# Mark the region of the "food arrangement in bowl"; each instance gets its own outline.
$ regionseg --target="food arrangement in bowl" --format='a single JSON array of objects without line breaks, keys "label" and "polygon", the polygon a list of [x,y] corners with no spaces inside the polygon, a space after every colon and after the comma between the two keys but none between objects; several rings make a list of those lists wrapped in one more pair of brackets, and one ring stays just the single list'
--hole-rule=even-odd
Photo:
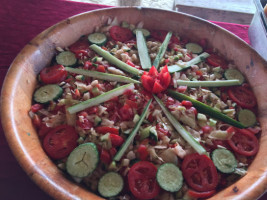
[{"label": "food arrangement in bowl", "polygon": [[259,137],[261,130],[257,117],[257,101],[247,80],[237,66],[211,47],[204,38],[198,41],[194,41],[167,30],[147,28],[145,23],[132,24],[126,21],[120,23],[115,19],[109,19],[106,24],[83,36],[76,42],[68,46],[58,46],[56,54],[48,66],[42,69],[38,76],[38,83],[33,95],[33,101],[29,114],[40,138],[43,149],[59,168],[65,172],[75,181],[81,183],[89,190],[104,198],[119,199],[198,199],[209,198],[246,175],[246,170],[253,160],[259,149]]}]

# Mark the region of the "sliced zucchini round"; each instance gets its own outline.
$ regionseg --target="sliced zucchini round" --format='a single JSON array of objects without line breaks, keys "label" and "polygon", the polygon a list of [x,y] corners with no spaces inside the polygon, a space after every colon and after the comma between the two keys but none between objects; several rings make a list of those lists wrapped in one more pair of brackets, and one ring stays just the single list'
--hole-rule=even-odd
[{"label": "sliced zucchini round", "polygon": [[148,37],[150,36],[150,31],[146,29],[142,28],[137,28],[133,30],[133,32],[136,36],[136,31],[141,31],[146,39]]},{"label": "sliced zucchini round", "polygon": [[75,148],[70,154],[67,160],[66,165],[66,169],[69,174],[74,177],[77,177],[82,178],[87,176],[94,171],[98,163],[99,159],[99,154],[96,145],[93,143],[84,143]]},{"label": "sliced zucchini round", "polygon": [[229,80],[236,79],[238,79],[241,85],[245,80],[245,79],[241,72],[239,70],[235,69],[227,69],[224,74],[224,77]]},{"label": "sliced zucchini round", "polygon": [[60,53],[56,56],[56,61],[57,63],[62,65],[66,67],[71,67],[75,66],[77,62],[77,58],[76,58],[75,54],[69,51],[65,51]]},{"label": "sliced zucchini round", "polygon": [[199,54],[203,52],[203,49],[199,44],[195,43],[187,43],[185,47],[187,47],[185,48],[195,54]]},{"label": "sliced zucchini round", "polygon": [[101,33],[91,33],[93,34],[89,34],[88,39],[91,44],[95,44],[99,46],[101,46],[105,45],[105,44],[107,41],[107,36],[105,34]]},{"label": "sliced zucchini round", "polygon": [[98,190],[101,196],[108,198],[109,197],[113,197],[118,195],[122,190],[124,185],[123,178],[118,173],[114,172],[109,172],[105,174],[100,178],[98,185]]},{"label": "sliced zucchini round", "polygon": [[235,157],[232,152],[226,149],[217,149],[212,152],[212,156],[211,157],[213,162],[217,169],[223,173],[232,173],[234,172],[236,167],[237,167],[237,161],[235,158]]},{"label": "sliced zucchini round", "polygon": [[61,97],[61,96],[63,93],[63,89],[59,86],[55,84],[50,84],[43,86],[37,89],[34,94],[33,97],[35,101],[43,104],[47,103],[51,101],[56,100]]},{"label": "sliced zucchini round", "polygon": [[181,170],[175,165],[172,163],[166,163],[162,165],[158,168],[158,169],[156,177],[157,181],[161,188],[167,191],[171,192],[175,192],[179,191],[183,184],[183,178]]},{"label": "sliced zucchini round", "polygon": [[238,121],[240,121],[244,126],[249,127],[250,127],[256,124],[257,121],[256,118],[255,114],[250,110],[246,109],[242,109],[244,110],[240,110],[238,114]]}]

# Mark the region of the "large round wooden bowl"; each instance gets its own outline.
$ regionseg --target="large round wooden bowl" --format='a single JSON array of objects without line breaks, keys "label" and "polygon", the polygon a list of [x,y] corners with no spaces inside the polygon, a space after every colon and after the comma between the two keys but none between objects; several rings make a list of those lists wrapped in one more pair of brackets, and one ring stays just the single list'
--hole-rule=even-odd
[{"label": "large round wooden bowl", "polygon": [[259,109],[259,113],[258,117],[261,124],[262,132],[260,140],[260,149],[255,159],[249,168],[247,175],[232,185],[217,194],[210,199],[245,199],[250,200],[255,199],[265,192],[267,185],[267,71],[267,63],[246,43],[227,31],[221,28],[201,19],[180,13],[148,8],[110,8],[86,13],[72,17],[61,22],[44,31],[31,41],[25,47],[15,59],[10,68],[5,80],[2,92],[2,106],[1,117],[7,140],[14,154],[22,167],[27,173],[32,180],[55,199],[103,199],[91,193],[81,186],[69,180],[65,176],[48,157],[43,150],[36,132],[28,115],[31,105],[33,92],[35,87],[37,74],[47,65],[54,54],[57,46],[64,47],[69,45],[76,41],[81,35],[87,34],[92,32],[96,26],[104,25],[109,17],[112,18],[117,17],[119,21],[128,21],[135,24],[143,20],[146,28],[155,29],[163,29],[176,32],[181,36],[185,36],[193,41],[197,41],[201,38],[206,38],[211,46],[216,48],[230,61],[234,62],[242,73],[245,74],[251,85],[257,99]]}]

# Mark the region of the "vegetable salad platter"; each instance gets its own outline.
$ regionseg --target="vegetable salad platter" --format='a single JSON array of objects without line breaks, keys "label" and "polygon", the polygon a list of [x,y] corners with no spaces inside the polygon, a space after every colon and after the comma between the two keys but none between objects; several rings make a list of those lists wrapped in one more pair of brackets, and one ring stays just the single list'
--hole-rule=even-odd
[{"label": "vegetable salad platter", "polygon": [[48,66],[42,69],[38,76],[38,83],[33,95],[33,101],[29,114],[36,129],[44,151],[69,178],[100,196],[110,199],[206,199],[227,187],[245,175],[259,148],[260,125],[257,119],[257,102],[253,92],[246,78],[233,62],[229,61],[215,49],[210,47],[205,38],[192,42],[190,38],[182,37],[175,32],[159,29],[148,29],[142,21],[134,25],[126,21],[118,22],[117,18],[110,18],[105,25],[96,27],[94,31],[85,35],[69,46],[56,46],[57,53]]},{"label": "vegetable salad platter", "polygon": [[67,19],[47,29],[26,45],[13,62],[5,79],[1,96],[1,120],[8,143],[19,163],[33,181],[55,199],[175,199],[256,199],[264,193],[267,182],[266,134],[267,130],[266,62],[246,43],[227,31],[209,22],[185,14],[149,8],[123,8],[119,7],[99,10],[85,13]]}]

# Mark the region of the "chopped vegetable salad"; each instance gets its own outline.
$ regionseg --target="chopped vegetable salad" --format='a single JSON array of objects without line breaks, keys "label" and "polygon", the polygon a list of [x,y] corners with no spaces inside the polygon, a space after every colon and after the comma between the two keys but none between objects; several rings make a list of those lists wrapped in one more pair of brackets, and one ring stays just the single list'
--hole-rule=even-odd
[{"label": "chopped vegetable salad", "polygon": [[83,183],[89,190],[105,198],[126,200],[135,199],[201,199],[210,197],[245,175],[247,169],[259,149],[260,124],[257,120],[257,102],[246,78],[233,63],[228,62],[224,56],[212,49],[204,38],[199,41],[191,41],[167,30],[148,30],[142,22],[136,25],[125,22],[118,24],[116,18],[102,27],[96,27],[94,32],[82,37],[72,45],[57,47],[57,53],[48,67],[43,68],[38,76],[38,84],[33,96],[33,103],[29,114],[41,140],[44,150],[57,166],[68,174],[74,181]]}]

